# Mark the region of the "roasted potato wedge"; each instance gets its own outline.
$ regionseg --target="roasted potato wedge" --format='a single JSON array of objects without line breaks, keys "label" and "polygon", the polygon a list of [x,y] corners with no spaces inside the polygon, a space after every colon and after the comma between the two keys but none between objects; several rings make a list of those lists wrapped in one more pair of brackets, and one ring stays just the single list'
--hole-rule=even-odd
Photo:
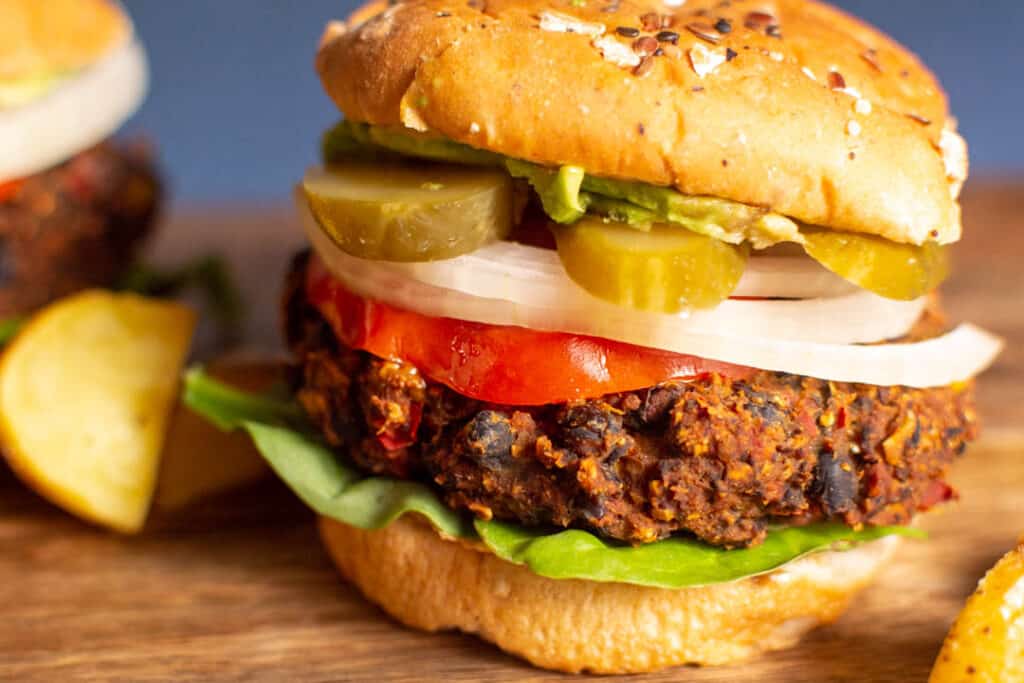
[{"label": "roasted potato wedge", "polygon": [[57,301],[34,316],[4,352],[0,364],[0,444],[13,470],[41,496],[80,517],[124,533],[137,532],[144,523],[155,487],[159,457],[195,326],[195,315],[182,305],[125,294],[91,291]]},{"label": "roasted potato wedge", "polygon": [[[202,498],[259,480],[270,472],[265,460],[259,455],[248,436],[240,432],[223,432],[179,403],[173,413],[161,463],[154,505],[158,508],[168,510],[179,509]],[[283,379],[283,365],[279,363],[253,357],[228,357],[212,363],[206,367],[212,376],[242,390],[256,392],[266,391]]]},{"label": "roasted potato wedge", "polygon": [[929,683],[1007,683],[1011,681],[1024,681],[1024,543],[1004,557],[981,581],[977,590],[970,598],[948,635],[930,678]]}]

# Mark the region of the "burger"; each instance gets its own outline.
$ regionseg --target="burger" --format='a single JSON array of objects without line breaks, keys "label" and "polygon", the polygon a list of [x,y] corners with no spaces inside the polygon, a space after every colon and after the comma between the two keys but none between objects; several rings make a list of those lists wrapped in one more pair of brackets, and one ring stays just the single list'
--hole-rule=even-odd
[{"label": "burger", "polygon": [[0,4],[0,160],[0,318],[12,326],[22,316],[55,299],[89,287],[106,287],[116,283],[152,224],[159,204],[160,186],[149,152],[140,145],[118,145],[107,140],[141,103],[147,87],[147,60],[120,5],[107,0],[3,0]]},{"label": "burger", "polygon": [[975,326],[948,324],[936,293],[962,229],[957,197],[968,172],[966,149],[936,78],[908,51],[870,26],[815,0],[648,2],[613,0],[547,2],[413,0],[372,3],[326,29],[315,63],[323,85],[345,118],[323,137],[323,165],[308,170],[295,193],[312,249],[294,260],[284,296],[284,333],[293,358],[292,399],[240,395],[195,371],[188,377],[186,401],[222,426],[247,428],[274,469],[320,516],[323,542],[345,578],[397,620],[414,628],[471,632],[540,667],[575,672],[643,672],[686,663],[720,666],[795,644],[812,627],[835,620],[874,574],[919,514],[956,497],[946,474],[978,432],[971,379],[993,361],[1001,343]]}]

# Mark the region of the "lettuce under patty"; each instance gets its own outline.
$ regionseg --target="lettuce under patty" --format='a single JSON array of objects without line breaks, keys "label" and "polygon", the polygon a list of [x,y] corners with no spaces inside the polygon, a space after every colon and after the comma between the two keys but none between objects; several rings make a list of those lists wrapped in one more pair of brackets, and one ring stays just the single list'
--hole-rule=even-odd
[{"label": "lettuce under patty", "polygon": [[845,550],[862,543],[894,535],[922,538],[923,532],[907,527],[868,527],[858,531],[836,523],[820,523],[799,527],[782,527],[771,530],[763,544],[749,549],[725,550],[682,535],[636,547],[603,539],[583,530],[529,529],[516,524],[468,518],[447,508],[430,488],[417,482],[381,477],[367,477],[345,462],[314,435],[295,402],[281,394],[252,395],[233,389],[209,377],[199,368],[186,373],[183,401],[191,409],[223,430],[245,429],[269,465],[294,492],[317,513],[361,529],[381,529],[404,514],[417,513],[445,536],[479,543],[504,560],[529,567],[536,574],[555,579],[578,579],[674,589],[723,583],[769,572],[808,554],[828,550]]}]

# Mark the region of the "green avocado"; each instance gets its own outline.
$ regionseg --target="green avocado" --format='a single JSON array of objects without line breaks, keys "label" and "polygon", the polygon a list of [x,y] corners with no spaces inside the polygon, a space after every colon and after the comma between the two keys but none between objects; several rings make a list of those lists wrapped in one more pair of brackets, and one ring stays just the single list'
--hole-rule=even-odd
[{"label": "green avocado", "polygon": [[365,159],[400,156],[411,157],[441,162],[482,166],[502,166],[505,158],[500,155],[446,139],[419,134],[408,130],[374,126],[343,120],[327,131],[322,140],[322,152],[325,162],[356,158]]},{"label": "green avocado", "polygon": [[590,214],[649,233],[655,223],[676,226],[733,245],[748,245],[755,249],[763,249],[789,241],[803,246],[808,255],[850,282],[889,299],[914,299],[937,287],[948,273],[946,249],[932,243],[918,246],[892,242],[885,239],[805,225],[766,209],[716,197],[686,195],[668,187],[588,175],[582,167],[569,165],[553,168],[507,157],[443,138],[427,136],[413,131],[343,121],[327,132],[323,142],[324,162],[355,158],[370,159],[411,157],[441,162],[504,168],[511,176],[525,180],[535,191],[546,214],[556,223],[570,225]]},{"label": "green avocado", "polygon": [[512,177],[526,179],[536,192],[540,199],[545,212],[554,221],[561,224],[570,224],[579,220],[587,211],[588,207],[580,191],[585,175],[584,169],[577,166],[563,166],[556,169],[552,169],[513,159],[505,159],[505,165]]},{"label": "green avocado", "polygon": [[655,222],[676,224],[695,232],[733,244],[750,242],[756,249],[787,241],[802,243],[799,227],[792,220],[766,210],[719,198],[686,195],[670,188],[588,175],[581,167],[568,165],[555,169],[508,157],[443,138],[422,135],[411,131],[342,121],[324,135],[323,158],[328,162],[345,158],[376,158],[383,154],[412,157],[442,162],[487,166],[504,166],[513,177],[525,179],[536,191],[547,214],[557,223],[566,224],[575,222],[588,212],[646,231]]},{"label": "green avocado", "polygon": [[791,220],[763,209],[720,198],[686,195],[673,189],[643,183],[610,179],[587,175],[582,184],[582,189],[594,195],[623,201],[649,211],[656,221],[680,225],[692,231],[732,244],[750,243],[757,249],[765,248],[781,242],[801,242],[799,227]]},{"label": "green avocado", "polygon": [[604,218],[608,221],[625,224],[634,229],[649,232],[654,223],[660,222],[660,218],[656,213],[629,201],[612,198],[587,192],[582,192],[581,197],[588,208],[588,212]]}]

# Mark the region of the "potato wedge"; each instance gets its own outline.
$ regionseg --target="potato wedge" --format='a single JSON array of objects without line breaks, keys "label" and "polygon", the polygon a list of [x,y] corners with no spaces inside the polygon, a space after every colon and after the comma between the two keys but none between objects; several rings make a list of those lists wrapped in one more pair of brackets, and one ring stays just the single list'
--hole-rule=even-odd
[{"label": "potato wedge", "polygon": [[173,303],[102,291],[90,291],[53,303],[31,319],[0,358],[0,444],[13,470],[40,495],[77,516],[125,533],[137,532],[144,523],[155,486],[159,456],[195,326],[195,315],[187,308]]},{"label": "potato wedge", "polygon": [[959,683],[963,682],[996,683],[1024,680],[1024,543],[1003,558],[981,581],[977,590],[970,598],[948,635],[928,683]]},{"label": "potato wedge", "polygon": [[[240,432],[229,433],[220,430],[179,403],[173,412],[161,462],[154,506],[166,510],[177,510],[202,498],[257,481],[270,473],[269,467],[257,451],[248,436]],[[206,367],[212,376],[242,390],[256,392],[266,391],[283,379],[283,364],[259,358],[228,357],[213,362]]]}]

